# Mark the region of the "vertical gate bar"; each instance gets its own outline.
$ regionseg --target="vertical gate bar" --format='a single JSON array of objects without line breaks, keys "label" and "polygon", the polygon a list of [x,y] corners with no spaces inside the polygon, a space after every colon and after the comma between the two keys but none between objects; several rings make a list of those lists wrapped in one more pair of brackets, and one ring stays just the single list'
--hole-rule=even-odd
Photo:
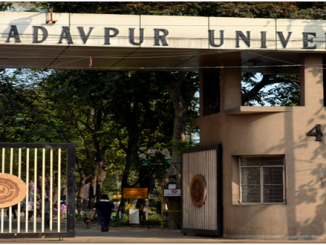
[{"label": "vertical gate bar", "polygon": [[[5,173],[5,148],[2,148],[2,173]],[[4,231],[4,208],[2,208],[1,211],[1,233],[5,232]]]},{"label": "vertical gate bar", "polygon": [[[9,169],[10,175],[12,175],[13,169],[13,148],[10,148],[10,171]],[[13,232],[12,231],[12,207],[13,206],[9,207],[9,233]]]},{"label": "vertical gate bar", "polygon": [[5,173],[5,148],[2,148],[2,173]]},{"label": "vertical gate bar", "polygon": [[75,167],[76,161],[75,148],[68,148],[67,151],[67,168],[66,166],[67,172],[67,199],[66,197],[67,202],[66,215],[67,213],[66,222],[66,232],[72,235],[73,237],[75,234]]},{"label": "vertical gate bar", "polygon": [[[21,202],[18,203],[17,212],[17,232],[20,233],[20,214]],[[22,154],[21,148],[19,148],[18,157],[18,178],[22,179],[21,178],[21,152]]]},{"label": "vertical gate bar", "polygon": [[13,148],[10,148],[10,175],[12,175],[13,171]]},{"label": "vertical gate bar", "polygon": [[34,196],[33,211],[33,232],[36,233],[37,226],[36,221],[36,210],[35,208],[37,192],[37,148],[35,148],[34,157],[34,193],[33,198]]},{"label": "vertical gate bar", "polygon": [[28,233],[28,209],[29,193],[29,187],[30,189],[29,182],[29,148],[27,148],[26,151],[26,185],[27,185],[25,201],[25,232]]},{"label": "vertical gate bar", "polygon": [[61,207],[60,209],[61,192],[61,148],[59,148],[58,151],[58,194],[57,211],[57,231],[60,232],[60,217],[60,213]]},{"label": "vertical gate bar", "polygon": [[52,221],[53,215],[53,197],[52,199],[53,193],[53,148],[51,148],[50,151],[50,194],[49,192],[50,200],[50,226],[49,228],[51,233],[52,231],[52,225],[53,219]]},{"label": "vertical gate bar", "polygon": [[46,196],[45,189],[45,148],[43,148],[42,155],[42,208],[41,213],[42,211],[42,221],[44,222],[41,222],[41,232],[44,232],[45,215],[45,194]]}]

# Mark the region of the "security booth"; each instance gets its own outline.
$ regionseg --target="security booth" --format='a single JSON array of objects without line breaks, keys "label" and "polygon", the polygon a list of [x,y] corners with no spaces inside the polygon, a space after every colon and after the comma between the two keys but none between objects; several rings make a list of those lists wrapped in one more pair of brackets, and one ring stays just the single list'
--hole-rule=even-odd
[{"label": "security booth", "polygon": [[[241,73],[244,69],[233,65],[243,63],[241,54],[234,54],[231,60],[220,61],[225,65],[217,71],[212,69],[201,69],[201,86],[200,118],[195,122],[200,129],[201,146],[209,148],[216,144],[221,144],[223,148],[220,161],[213,159],[208,174],[215,173],[215,178],[219,175],[216,166],[221,167],[221,191],[214,190],[215,194],[208,192],[219,183],[216,179],[211,179],[204,171],[208,163],[206,150],[188,149],[195,152],[183,152],[182,170],[183,178],[183,233],[210,234],[227,238],[320,239],[326,236],[325,208],[326,204],[325,194],[326,156],[325,152],[326,146],[324,136],[326,112],[325,104],[324,54],[316,52],[305,53],[302,49],[298,56],[301,66],[296,68],[300,76],[300,106],[282,106],[276,107],[242,106],[241,101]],[[293,53],[281,52],[279,58],[289,56]],[[207,193],[206,198],[202,199],[203,193]],[[210,200],[213,196],[216,203]],[[218,230],[219,224],[223,232]],[[219,210],[224,210],[219,216]]]}]

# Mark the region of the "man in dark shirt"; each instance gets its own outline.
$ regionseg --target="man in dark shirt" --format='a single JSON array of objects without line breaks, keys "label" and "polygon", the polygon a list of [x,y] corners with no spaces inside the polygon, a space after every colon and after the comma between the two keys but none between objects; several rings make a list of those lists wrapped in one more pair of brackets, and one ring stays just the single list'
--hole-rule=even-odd
[{"label": "man in dark shirt", "polygon": [[104,194],[102,195],[101,196],[101,200],[95,203],[94,206],[94,210],[96,210],[98,220],[101,226],[101,230],[102,232],[106,232],[109,230],[109,226],[111,218],[112,209],[115,209],[115,205],[110,201],[108,199],[108,195]]},{"label": "man in dark shirt", "polygon": [[[12,206],[12,214],[14,215],[14,219],[17,219],[16,211],[18,207],[18,204],[16,204]],[[9,207],[7,210],[7,219],[9,219]]]}]

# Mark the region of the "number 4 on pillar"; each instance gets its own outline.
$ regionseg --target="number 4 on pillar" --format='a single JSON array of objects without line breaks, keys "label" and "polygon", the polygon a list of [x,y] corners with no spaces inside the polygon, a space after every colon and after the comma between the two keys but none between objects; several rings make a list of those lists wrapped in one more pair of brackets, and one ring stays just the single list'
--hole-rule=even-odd
[{"label": "number 4 on pillar", "polygon": [[314,136],[316,137],[316,141],[322,141],[323,132],[322,134],[321,130],[321,126],[322,125],[318,124],[310,130],[306,135],[309,136]]}]

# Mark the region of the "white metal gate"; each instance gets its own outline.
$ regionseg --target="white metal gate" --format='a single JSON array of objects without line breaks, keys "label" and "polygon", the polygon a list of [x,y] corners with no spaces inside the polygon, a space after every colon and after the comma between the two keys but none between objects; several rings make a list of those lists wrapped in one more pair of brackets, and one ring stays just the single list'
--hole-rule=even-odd
[{"label": "white metal gate", "polygon": [[[64,143],[46,143],[42,144],[34,143],[0,143],[1,167],[1,173],[5,173],[14,175],[23,180],[27,186],[26,196],[24,200],[17,205],[17,211],[14,206],[0,209],[0,238],[21,238],[54,237],[75,237],[75,145]],[[66,186],[65,193],[61,193],[63,184]],[[50,205],[49,212],[46,212],[45,205]],[[15,210],[17,218],[13,217]],[[48,228],[45,221],[49,221]],[[63,196],[67,200],[62,200]]]}]

